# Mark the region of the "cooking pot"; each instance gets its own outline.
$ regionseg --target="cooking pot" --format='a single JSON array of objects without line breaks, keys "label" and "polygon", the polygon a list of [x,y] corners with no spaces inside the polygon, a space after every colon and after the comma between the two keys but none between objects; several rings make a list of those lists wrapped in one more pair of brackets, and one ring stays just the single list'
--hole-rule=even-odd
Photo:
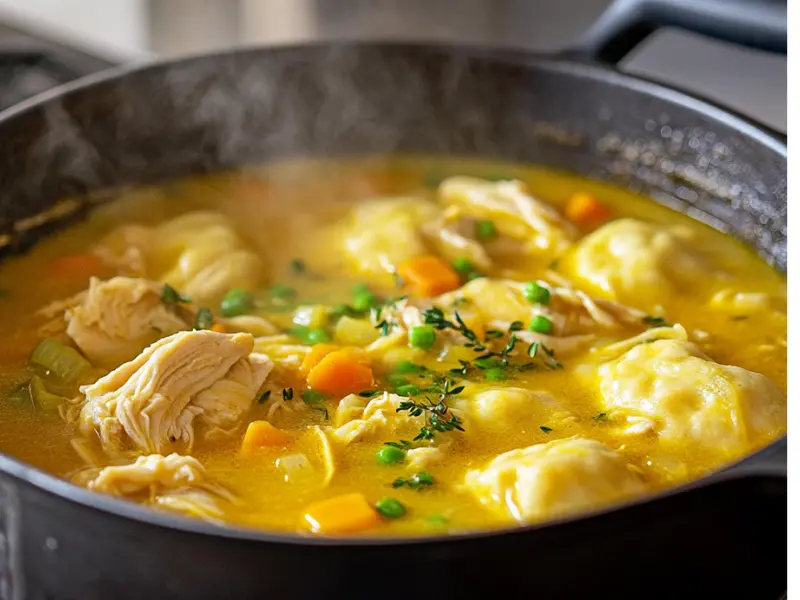
[{"label": "cooking pot", "polygon": [[[110,186],[150,183],[284,157],[406,153],[472,155],[540,164],[610,181],[648,195],[744,241],[781,271],[787,268],[786,144],[781,135],[716,105],[662,85],[622,73],[613,65],[657,27],[673,25],[771,51],[786,51],[785,5],[723,2],[628,0],[614,3],[582,40],[563,56],[539,56],[521,51],[405,43],[326,43],[246,50],[105,72],[41,95],[0,114],[0,252],[17,253],[113,196]],[[415,539],[320,539],[216,526],[196,520],[163,514],[83,489],[0,454],[0,599],[152,599],[293,598],[585,598],[591,595],[641,599],[674,597],[777,598],[785,591],[787,512],[786,438],[741,462],[691,484],[585,516],[501,531]],[[53,210],[57,199],[78,194],[86,200]]]}]

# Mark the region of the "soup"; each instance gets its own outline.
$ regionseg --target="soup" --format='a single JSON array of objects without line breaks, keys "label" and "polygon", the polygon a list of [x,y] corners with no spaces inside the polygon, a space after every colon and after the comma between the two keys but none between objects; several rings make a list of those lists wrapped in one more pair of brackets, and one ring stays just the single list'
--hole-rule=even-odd
[{"label": "soup", "polygon": [[217,523],[313,535],[427,535],[541,522],[608,506],[696,479],[771,442],[786,432],[786,279],[738,243],[696,221],[609,185],[537,168],[440,158],[292,162],[127,191],[86,218],[3,265],[1,450],[89,489]]}]

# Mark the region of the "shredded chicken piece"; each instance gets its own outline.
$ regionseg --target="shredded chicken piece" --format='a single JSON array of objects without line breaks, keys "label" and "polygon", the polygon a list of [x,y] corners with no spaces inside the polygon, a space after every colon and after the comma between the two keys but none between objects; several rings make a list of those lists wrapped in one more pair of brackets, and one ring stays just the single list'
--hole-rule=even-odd
[{"label": "shredded chicken piece", "polygon": [[92,469],[80,473],[77,479],[89,488],[95,491],[138,499],[146,499],[149,503],[171,510],[214,521],[221,520],[224,514],[223,505],[236,501],[235,496],[224,487],[211,480],[202,464],[194,457],[174,453],[167,456],[156,454],[141,456],[131,464]]},{"label": "shredded chicken piece", "polygon": [[[454,322],[456,310],[464,322],[478,334],[487,329],[507,331],[514,320],[526,324],[539,314],[552,322],[553,332],[546,334],[525,330],[516,331],[515,336],[528,344],[538,342],[561,356],[572,354],[589,346],[596,340],[599,333],[627,328],[638,329],[645,327],[645,313],[618,303],[594,298],[570,287],[555,286],[545,281],[536,282],[551,293],[548,304],[533,304],[524,297],[524,283],[503,279],[479,278],[467,283],[459,289],[430,300],[407,301],[383,309],[379,317],[395,324],[389,336],[379,339],[366,349],[372,354],[379,354],[394,346],[404,343],[404,335],[411,327],[425,323],[421,309],[437,306],[445,312],[447,319]],[[437,332],[441,338],[456,343],[468,341],[459,333],[450,328]]]},{"label": "shredded chicken piece", "polygon": [[116,277],[106,281],[91,277],[89,287],[84,294],[79,295],[77,304],[66,309],[64,318],[67,324],[66,333],[94,365],[116,366],[135,357],[143,348],[160,338],[191,327],[196,312],[193,308],[179,303],[167,304],[161,300],[164,285],[143,279]]},{"label": "shredded chicken piece", "polygon": [[576,228],[553,207],[535,198],[528,193],[523,183],[517,180],[493,182],[471,177],[460,176],[449,178],[442,182],[439,188],[439,200],[444,205],[458,207],[462,215],[476,219],[492,219],[501,235],[524,242],[524,253],[534,255],[545,255],[551,258],[559,255],[568,248],[577,236]]},{"label": "shredded chicken piece", "polygon": [[225,334],[205,330],[180,332],[152,344],[135,359],[122,365],[92,385],[81,387],[87,401],[81,412],[81,429],[86,436],[97,430],[106,452],[118,450],[128,443],[146,452],[161,452],[169,443],[181,440],[191,447],[194,437],[195,421],[213,431],[231,427],[250,406],[273,366],[268,357],[253,352],[253,336],[243,333]]}]

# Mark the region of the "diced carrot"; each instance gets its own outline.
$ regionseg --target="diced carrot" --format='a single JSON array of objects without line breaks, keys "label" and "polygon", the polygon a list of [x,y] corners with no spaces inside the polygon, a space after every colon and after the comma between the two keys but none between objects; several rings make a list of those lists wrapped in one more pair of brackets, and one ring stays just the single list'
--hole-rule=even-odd
[{"label": "diced carrot", "polygon": [[267,421],[257,420],[250,423],[248,426],[242,442],[241,449],[242,453],[250,453],[259,448],[284,445],[291,440],[290,436]]},{"label": "diced carrot", "polygon": [[301,364],[301,371],[306,374],[323,359],[327,355],[334,351],[339,349],[339,347],[333,344],[320,343],[311,347],[310,351],[304,358]]},{"label": "diced carrot", "polygon": [[380,521],[379,516],[361,493],[351,493],[324,500],[310,505],[307,509],[304,517],[312,532],[325,534],[352,533],[373,528],[379,525]]},{"label": "diced carrot", "polygon": [[578,192],[572,195],[567,203],[565,211],[566,216],[572,221],[579,224],[599,224],[609,219],[611,215],[610,210],[593,196],[587,193]]},{"label": "diced carrot", "polygon": [[211,330],[215,332],[221,333],[225,333],[227,332],[225,326],[220,323],[216,323],[212,325]]},{"label": "diced carrot", "polygon": [[413,287],[418,295],[428,297],[436,296],[457,289],[460,285],[460,276],[446,261],[438,257],[430,255],[425,255],[412,258],[398,265],[397,272],[402,279]]},{"label": "diced carrot", "polygon": [[85,253],[60,257],[54,260],[50,264],[50,269],[52,273],[61,277],[74,278],[88,278],[93,275],[97,275],[108,270],[107,268],[99,257],[90,253]]},{"label": "diced carrot", "polygon": [[371,388],[374,382],[372,369],[359,354],[348,348],[331,352],[322,358],[308,373],[307,381],[309,388],[325,393],[335,395],[344,395]]}]

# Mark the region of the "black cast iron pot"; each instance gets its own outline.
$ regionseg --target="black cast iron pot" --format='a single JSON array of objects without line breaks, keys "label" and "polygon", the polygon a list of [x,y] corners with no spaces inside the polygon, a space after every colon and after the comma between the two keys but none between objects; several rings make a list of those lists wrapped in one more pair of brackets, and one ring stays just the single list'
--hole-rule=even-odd
[{"label": "black cast iron pot", "polygon": [[[658,26],[675,25],[766,49],[786,51],[785,6],[645,0],[615,3],[568,58],[537,56],[522,52],[433,45],[368,43],[321,44],[241,51],[131,69],[117,69],[47,93],[0,114],[0,244],[4,253],[19,252],[107,197],[99,190],[122,183],[145,183],[288,156],[409,153],[467,154],[543,164],[632,187],[744,240],[779,269],[786,270],[786,145],[779,135],[723,109],[670,88],[624,74],[609,66]],[[681,488],[586,517],[499,532],[410,540],[359,540],[311,539],[220,527],[154,512],[79,488],[0,454],[0,599],[182,599],[467,598],[778,598],[786,588],[787,479],[785,438],[736,466]],[[28,219],[75,192],[89,195],[86,205],[51,220]]]}]

